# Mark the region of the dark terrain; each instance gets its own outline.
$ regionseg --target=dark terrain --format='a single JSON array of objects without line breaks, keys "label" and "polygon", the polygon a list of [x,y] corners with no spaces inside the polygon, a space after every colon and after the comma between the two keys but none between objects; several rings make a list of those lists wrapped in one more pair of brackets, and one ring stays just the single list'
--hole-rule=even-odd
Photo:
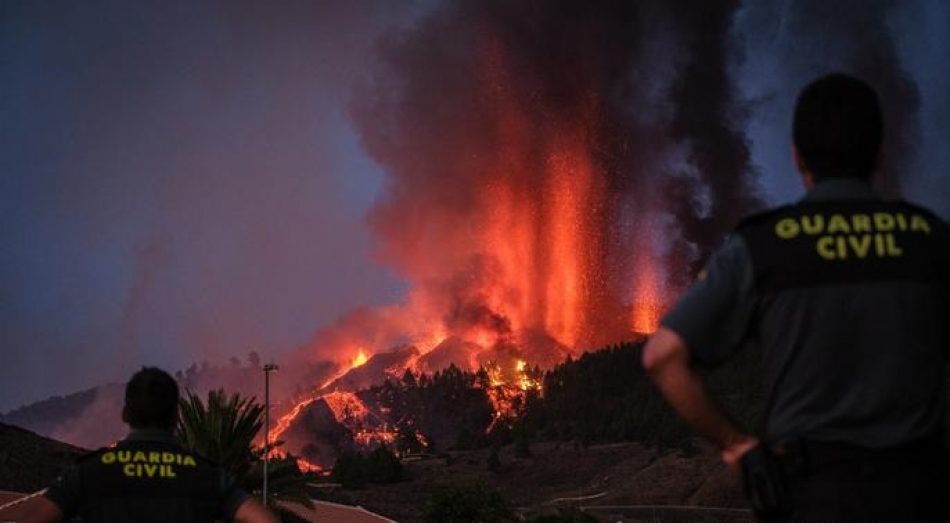
[{"label": "dark terrain", "polygon": [[[585,448],[571,444],[541,443],[530,446],[531,457],[518,458],[513,445],[500,449],[499,457],[501,465],[493,472],[488,465],[491,449],[451,452],[441,457],[403,463],[408,480],[386,485],[372,485],[362,489],[348,490],[330,486],[319,496],[337,502],[361,506],[401,522],[420,521],[429,495],[443,485],[482,482],[498,490],[520,515],[530,517],[582,510],[604,521],[620,521],[623,515],[638,512],[624,509],[604,509],[634,505],[656,505],[716,507],[740,509],[745,506],[739,485],[710,449],[702,448],[692,457],[679,452],[660,453],[635,443],[596,445]],[[750,521],[751,517],[742,510],[723,511],[714,521]],[[682,511],[693,521],[702,521],[701,512]]]},{"label": "dark terrain", "polygon": [[[630,343],[568,359],[546,372],[536,371],[544,393],[528,393],[516,404],[517,415],[490,426],[491,412],[483,370],[472,374],[453,367],[431,375],[412,375],[355,392],[371,411],[387,418],[387,423],[402,434],[424,433],[428,446],[420,449],[416,438],[397,438],[391,450],[413,456],[403,461],[404,480],[387,484],[372,483],[353,490],[327,484],[315,490],[317,497],[364,507],[402,522],[419,520],[431,495],[442,486],[481,483],[497,490],[519,515],[527,517],[582,510],[604,521],[679,521],[749,521],[738,486],[710,449],[697,442],[687,427],[668,409],[639,366],[641,343]],[[81,449],[49,440],[15,427],[3,426],[6,439],[0,458],[0,488],[23,491],[40,488],[54,478],[60,466],[80,453]],[[706,373],[710,388],[726,409],[747,426],[756,426],[761,396],[754,376],[755,357],[748,357]],[[93,405],[118,401],[120,388],[104,394],[109,388],[49,400],[7,415],[50,424],[60,415],[87,425],[106,416],[88,416]],[[328,457],[353,450],[353,433],[331,417],[322,425],[303,415],[294,429],[311,441],[326,442]],[[714,513],[650,508],[631,509],[631,505],[728,508]],[[258,369],[233,364],[228,373],[260,373]],[[223,372],[209,367],[192,375]],[[337,437],[327,439],[328,426]]]},{"label": "dark terrain", "polygon": [[18,427],[0,423],[0,490],[28,493],[36,491],[49,485],[59,474],[64,466],[85,452],[83,449],[41,436]]}]

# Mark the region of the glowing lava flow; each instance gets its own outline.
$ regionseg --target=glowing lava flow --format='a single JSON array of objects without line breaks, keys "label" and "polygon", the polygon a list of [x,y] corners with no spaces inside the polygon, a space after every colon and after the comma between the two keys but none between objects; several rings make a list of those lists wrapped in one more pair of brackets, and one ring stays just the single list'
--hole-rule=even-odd
[{"label": "glowing lava flow", "polygon": [[348,392],[331,392],[321,397],[327,404],[337,421],[343,423],[350,421],[360,421],[370,417],[370,412],[366,407],[357,397],[354,393]]},{"label": "glowing lava flow", "polygon": [[279,440],[280,436],[287,430],[303,409],[313,403],[319,397],[311,397],[303,400],[297,403],[290,411],[279,418],[276,425],[269,431],[268,438],[272,445]]},{"label": "glowing lava flow", "polygon": [[[275,457],[281,456],[284,454],[273,447],[274,443],[278,441],[280,436],[286,431],[303,409],[315,401],[318,398],[309,398],[298,403],[286,414],[279,418],[274,428],[270,431],[268,440],[272,447],[269,454]],[[297,465],[302,472],[321,472],[323,468],[300,457],[296,457]]]},{"label": "glowing lava flow", "polygon": [[311,472],[322,472],[324,469],[318,465],[312,463],[301,457],[296,457],[296,461],[299,469],[304,473]]},{"label": "glowing lava flow", "polygon": [[393,430],[389,429],[385,421],[366,407],[356,394],[349,392],[333,392],[322,396],[338,422],[345,426],[353,432],[355,444],[367,448],[371,448],[380,445],[388,445],[394,443],[398,434]]},{"label": "glowing lava flow", "polygon": [[[305,408],[324,396],[319,395],[318,392],[323,390],[351,370],[363,365],[368,361],[368,357],[363,349],[359,348],[356,356],[352,359],[350,367],[342,369],[324,382],[323,384],[307,397],[299,401],[292,407],[290,411],[280,417],[275,425],[270,431],[268,435],[268,440],[273,446],[286,431],[303,410]],[[305,464],[311,469],[319,470],[318,466],[307,463]],[[334,412],[335,416],[340,419],[335,410]],[[277,453],[273,449],[271,453]],[[331,409],[334,407],[330,405]]]}]

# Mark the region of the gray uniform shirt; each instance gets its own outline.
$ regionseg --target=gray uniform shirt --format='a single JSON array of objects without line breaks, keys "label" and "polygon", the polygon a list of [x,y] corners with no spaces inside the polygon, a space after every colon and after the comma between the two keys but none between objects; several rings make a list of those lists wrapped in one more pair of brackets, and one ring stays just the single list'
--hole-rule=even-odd
[{"label": "gray uniform shirt", "polygon": [[694,360],[713,367],[751,340],[762,352],[763,377],[767,400],[766,436],[773,441],[795,438],[844,442],[872,448],[892,447],[939,434],[943,430],[946,407],[946,364],[950,351],[950,233],[943,222],[925,210],[907,204],[882,202],[866,182],[835,178],[817,184],[799,204],[763,214],[740,227],[711,258],[699,278],[660,323],[682,336]]}]

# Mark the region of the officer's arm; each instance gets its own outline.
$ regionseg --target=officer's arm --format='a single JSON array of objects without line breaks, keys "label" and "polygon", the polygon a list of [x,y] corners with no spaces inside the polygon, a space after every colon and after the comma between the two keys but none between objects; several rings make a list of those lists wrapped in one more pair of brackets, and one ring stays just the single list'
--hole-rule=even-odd
[{"label": "officer's arm", "polygon": [[674,331],[662,326],[646,345],[642,357],[643,367],[656,384],[667,401],[692,428],[714,443],[720,449],[723,460],[734,470],[738,471],[742,455],[758,443],[756,438],[742,431],[722,413],[720,409],[710,399],[706,392],[702,379],[690,366],[690,353],[683,339]]},{"label": "officer's arm", "polygon": [[279,520],[266,508],[263,505],[252,498],[247,498],[238,508],[233,519],[235,523],[279,523]]},{"label": "officer's arm", "polygon": [[20,520],[21,523],[56,523],[64,520],[64,514],[60,507],[50,500],[42,496],[38,496],[28,501],[30,512],[28,516]]}]

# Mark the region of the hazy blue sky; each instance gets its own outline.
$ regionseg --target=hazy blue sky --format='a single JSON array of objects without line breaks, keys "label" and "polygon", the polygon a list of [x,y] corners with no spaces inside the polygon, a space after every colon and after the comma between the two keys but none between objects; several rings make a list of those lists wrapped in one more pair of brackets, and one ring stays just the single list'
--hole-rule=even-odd
[{"label": "hazy blue sky", "polygon": [[[381,189],[386,175],[365,156],[347,118],[347,102],[373,57],[377,36],[411,20],[431,2],[402,3],[381,1],[295,2],[42,2],[9,0],[0,3],[0,351],[0,412],[28,402],[122,378],[143,363],[178,369],[202,358],[218,362],[256,350],[277,355],[306,341],[314,331],[354,306],[398,301],[403,289],[396,276],[372,261],[372,243],[361,218]],[[796,33],[764,31],[760,21],[783,12],[789,2],[774,1],[740,13],[735,30],[746,57],[735,73],[743,93],[750,99],[748,134],[769,201],[794,199],[800,193],[788,159],[788,116],[796,90],[821,64],[821,55],[789,65],[785,57],[796,52]],[[946,170],[950,149],[943,144],[950,129],[949,11],[945,2],[921,0],[907,3],[889,17],[901,59],[920,89],[920,155],[907,191],[946,214],[950,208]]]}]

